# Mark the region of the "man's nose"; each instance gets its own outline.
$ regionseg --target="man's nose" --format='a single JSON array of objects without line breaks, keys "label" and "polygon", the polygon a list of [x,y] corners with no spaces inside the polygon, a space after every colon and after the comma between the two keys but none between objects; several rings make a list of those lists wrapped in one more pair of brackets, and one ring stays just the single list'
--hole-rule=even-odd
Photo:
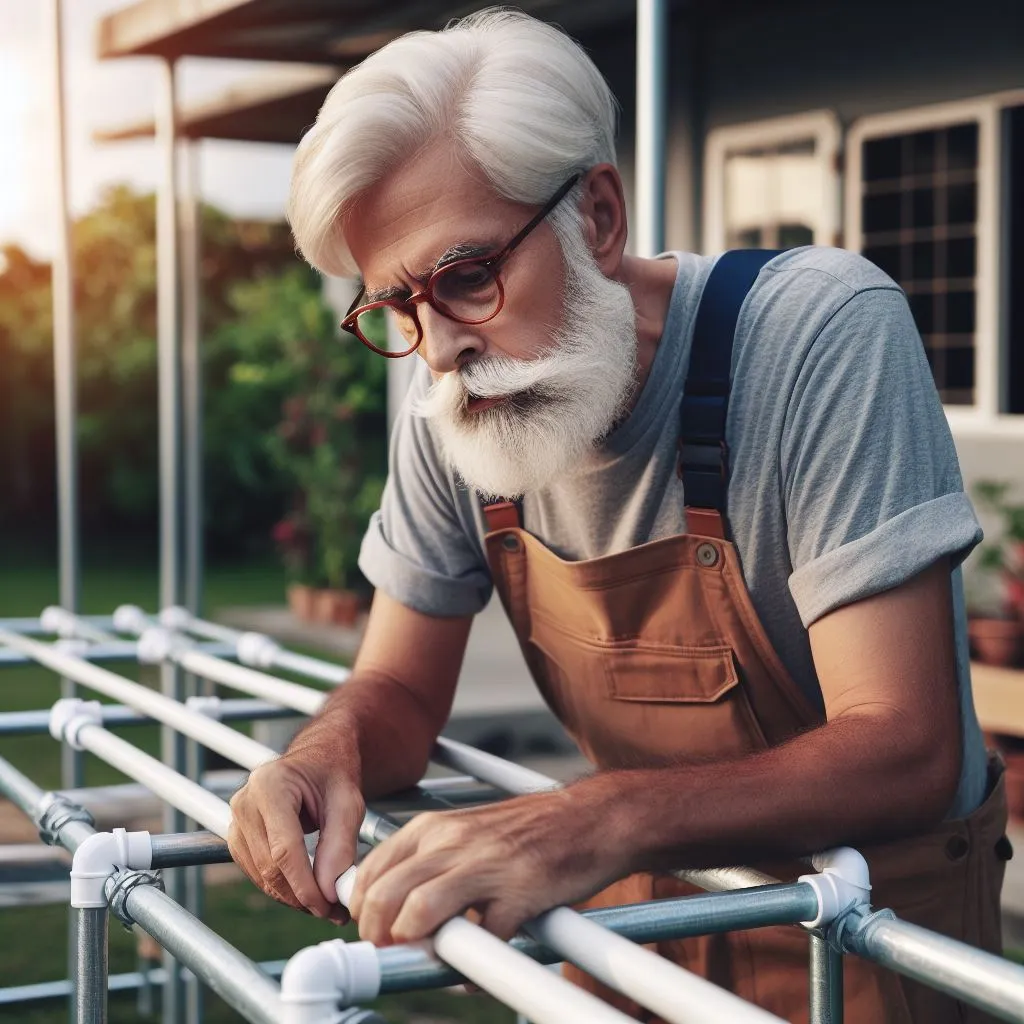
[{"label": "man's nose", "polygon": [[423,357],[434,374],[442,375],[453,371],[470,359],[481,354],[486,344],[474,327],[456,322],[444,316],[425,303],[418,310],[423,336],[418,352]]}]

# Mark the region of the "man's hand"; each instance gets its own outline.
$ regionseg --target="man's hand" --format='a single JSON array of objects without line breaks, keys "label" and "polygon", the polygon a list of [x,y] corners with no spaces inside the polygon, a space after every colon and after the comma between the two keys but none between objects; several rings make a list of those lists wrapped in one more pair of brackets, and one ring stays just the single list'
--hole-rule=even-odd
[{"label": "man's hand", "polygon": [[576,902],[588,897],[625,872],[627,837],[624,829],[620,835],[604,804],[570,790],[532,795],[473,810],[422,814],[368,855],[361,865],[351,904],[352,916],[359,920],[360,936],[379,945],[418,940],[434,932],[442,923],[467,910],[475,909],[484,928],[506,940],[514,935],[523,922],[552,907]]},{"label": "man's hand", "polygon": [[[433,743],[449,714],[471,618],[436,618],[409,609],[377,590],[350,680],[330,694],[324,707],[298,735],[285,755],[253,772],[247,785],[232,799],[233,822],[229,840],[230,853],[256,885],[281,902],[336,921],[347,921],[347,915],[337,903],[334,887],[337,877],[353,863],[358,828],[364,813],[364,799],[405,789],[422,778]],[[302,835],[320,828],[321,836],[311,871]]]},{"label": "man's hand", "polygon": [[[334,889],[335,879],[354,862],[357,832],[365,810],[363,798],[347,772],[333,760],[307,746],[254,770],[246,786],[230,800],[233,818],[228,844],[233,858],[257,886],[281,902],[343,925],[349,917],[337,901]],[[320,829],[321,836],[312,868],[304,845],[304,833]]]}]

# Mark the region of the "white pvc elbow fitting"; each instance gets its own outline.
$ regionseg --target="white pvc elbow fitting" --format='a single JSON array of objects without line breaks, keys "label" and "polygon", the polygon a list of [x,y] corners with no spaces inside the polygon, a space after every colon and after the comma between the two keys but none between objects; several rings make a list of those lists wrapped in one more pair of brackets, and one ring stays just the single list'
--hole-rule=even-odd
[{"label": "white pvc elbow fitting", "polygon": [[47,633],[51,633],[65,639],[74,637],[76,630],[76,617],[60,606],[48,606],[41,613],[39,617],[41,629]]},{"label": "white pvc elbow fitting", "polygon": [[280,650],[280,646],[268,636],[255,632],[245,632],[236,640],[236,651],[239,661],[244,665],[262,669],[266,669],[274,667],[277,655]]},{"label": "white pvc elbow fitting", "polygon": [[871,887],[867,862],[857,850],[845,846],[813,855],[812,863],[819,873],[800,876],[798,881],[812,886],[818,899],[818,912],[814,920],[801,922],[804,927],[815,928],[831,922],[842,912],[852,905],[865,906],[869,904]]},{"label": "white pvc elbow fitting", "polygon": [[150,833],[145,831],[128,832],[121,827],[109,832],[100,832],[88,837],[77,849],[73,857],[70,875],[70,905],[76,909],[105,908],[107,904],[104,892],[104,886],[108,878],[116,871],[129,869],[134,870],[145,870],[150,868],[152,863],[152,845]]},{"label": "white pvc elbow fitting", "polygon": [[176,651],[180,651],[189,645],[187,640],[161,627],[156,627],[147,625],[139,636],[136,647],[137,657],[141,664],[158,664],[170,658]]},{"label": "white pvc elbow fitting", "polygon": [[332,1024],[339,1020],[339,1006],[362,1002],[376,997],[380,992],[381,974],[376,948],[369,942],[346,943],[336,938],[299,951],[288,961],[281,978],[281,1001],[284,1008],[283,1024]]},{"label": "white pvc elbow fitting", "polygon": [[170,630],[178,632],[187,632],[193,621],[193,616],[187,609],[181,606],[168,606],[160,612],[158,618],[161,625]]},{"label": "white pvc elbow fitting", "polygon": [[59,742],[66,741],[75,750],[83,750],[79,740],[79,731],[87,725],[102,725],[102,713],[101,704],[97,701],[87,701],[80,698],[62,698],[55,702],[51,709],[48,723],[51,736]]},{"label": "white pvc elbow fitting", "polygon": [[115,609],[112,616],[112,622],[116,632],[129,634],[138,634],[150,627],[152,623],[148,615],[138,606],[126,604]]}]

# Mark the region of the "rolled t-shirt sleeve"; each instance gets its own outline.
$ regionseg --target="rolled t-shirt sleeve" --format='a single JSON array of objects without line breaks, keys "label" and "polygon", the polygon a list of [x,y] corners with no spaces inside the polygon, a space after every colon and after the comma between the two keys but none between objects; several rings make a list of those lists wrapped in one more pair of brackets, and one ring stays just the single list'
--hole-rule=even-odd
[{"label": "rolled t-shirt sleeve", "polygon": [[791,564],[790,590],[805,627],[834,608],[897,586],[946,555],[956,566],[981,539],[981,530],[963,487],[954,445],[914,321],[902,291],[881,287],[857,291],[830,317],[810,346],[797,376],[781,443],[780,470]]},{"label": "rolled t-shirt sleeve", "polygon": [[483,551],[471,516],[459,501],[458,485],[447,468],[425,420],[411,414],[411,402],[425,385],[418,374],[395,421],[390,448],[389,474],[379,511],[372,517],[360,548],[359,567],[370,583],[404,605],[426,614],[444,617],[471,615],[483,609],[490,597],[492,584]]}]

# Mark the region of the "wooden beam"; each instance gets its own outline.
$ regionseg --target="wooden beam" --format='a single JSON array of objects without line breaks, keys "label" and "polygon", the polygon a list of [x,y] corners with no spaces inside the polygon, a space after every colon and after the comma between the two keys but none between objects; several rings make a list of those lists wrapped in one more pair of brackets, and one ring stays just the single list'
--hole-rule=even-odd
[{"label": "wooden beam", "polygon": [[975,706],[980,724],[985,731],[1024,737],[1024,670],[998,667],[976,663],[971,663],[971,675]]},{"label": "wooden beam", "polygon": [[229,12],[234,13],[252,4],[254,0],[139,0],[129,6],[116,10],[100,19],[97,26],[96,42],[98,58],[104,59],[149,52],[163,52],[172,36],[194,29]]}]

